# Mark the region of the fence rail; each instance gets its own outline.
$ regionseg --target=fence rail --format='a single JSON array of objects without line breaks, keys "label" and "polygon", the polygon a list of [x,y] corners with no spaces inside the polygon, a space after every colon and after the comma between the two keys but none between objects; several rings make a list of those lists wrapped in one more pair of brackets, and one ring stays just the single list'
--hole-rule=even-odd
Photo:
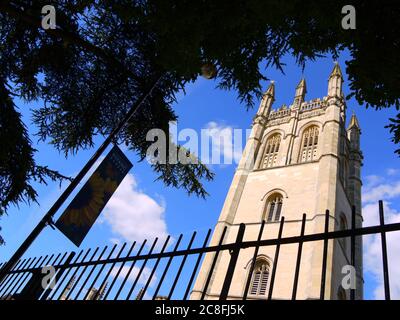
[{"label": "fence rail", "polygon": [[[169,235],[161,245],[157,237],[150,245],[146,240],[139,245],[135,242],[129,246],[125,243],[118,248],[118,244],[108,247],[82,250],[78,253],[70,252],[23,259],[19,261],[13,268],[0,282],[0,299],[68,300],[111,300],[154,299],[158,300],[179,299],[185,300],[189,298],[201,262],[205,254],[210,253],[214,255],[200,298],[205,299],[218,258],[222,251],[230,252],[230,259],[219,297],[222,301],[227,299],[240,252],[244,249],[253,248],[254,252],[242,299],[247,300],[252,274],[260,247],[272,246],[276,248],[266,299],[272,299],[273,292],[281,246],[296,243],[298,247],[293,284],[292,299],[296,299],[303,245],[305,242],[323,241],[323,251],[321,265],[321,279],[320,300],[325,298],[326,275],[329,240],[341,238],[351,238],[350,250],[351,264],[355,265],[355,237],[380,233],[382,246],[382,258],[385,299],[390,299],[388,263],[386,237],[386,233],[400,230],[400,223],[385,224],[382,200],[379,205],[380,225],[360,228],[355,227],[355,209],[353,208],[350,228],[346,230],[329,231],[329,210],[326,211],[324,233],[305,234],[306,217],[304,213],[301,224],[301,230],[299,236],[282,237],[285,221],[283,216],[280,221],[278,237],[273,239],[262,239],[266,221],[261,222],[257,240],[243,241],[246,229],[244,224],[240,224],[235,242],[224,243],[227,227],[224,228],[218,244],[213,246],[208,245],[211,233],[210,229],[203,239],[197,239],[197,232],[193,233],[183,249],[183,234],[173,241]],[[350,289],[350,299],[355,299],[355,289]],[[200,243],[194,248],[195,239]]]}]

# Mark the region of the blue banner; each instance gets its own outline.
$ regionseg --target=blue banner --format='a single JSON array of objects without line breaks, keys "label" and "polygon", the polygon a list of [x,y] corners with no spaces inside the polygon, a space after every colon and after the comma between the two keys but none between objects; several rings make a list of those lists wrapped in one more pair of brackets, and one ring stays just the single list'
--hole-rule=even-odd
[{"label": "blue banner", "polygon": [[82,242],[111,197],[133,165],[118,147],[115,145],[72,201],[54,225],[78,247]]}]

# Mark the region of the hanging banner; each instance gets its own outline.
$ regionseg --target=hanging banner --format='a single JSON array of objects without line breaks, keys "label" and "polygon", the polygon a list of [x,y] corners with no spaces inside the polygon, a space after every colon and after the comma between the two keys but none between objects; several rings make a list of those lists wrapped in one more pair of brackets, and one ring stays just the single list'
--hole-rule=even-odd
[{"label": "hanging banner", "polygon": [[82,242],[111,197],[133,165],[120,149],[115,145],[72,201],[54,225],[78,247]]}]

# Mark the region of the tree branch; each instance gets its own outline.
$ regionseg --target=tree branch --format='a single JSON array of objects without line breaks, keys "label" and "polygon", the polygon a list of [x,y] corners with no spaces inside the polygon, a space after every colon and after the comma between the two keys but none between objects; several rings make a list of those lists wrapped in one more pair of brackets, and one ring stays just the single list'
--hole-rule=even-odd
[{"label": "tree branch", "polygon": [[[61,29],[58,25],[56,29],[43,29],[46,33],[55,38],[60,38],[77,45],[92,53],[101,58],[105,62],[110,65],[118,68],[123,75],[124,73],[127,77],[139,82],[139,78],[133,73],[122,63],[111,55],[106,52],[101,48],[96,46],[89,42],[83,39],[79,36],[69,31]],[[12,17],[16,19],[20,19],[32,27],[41,29],[41,21],[34,16],[30,15],[25,12],[14,7],[9,1],[5,2],[1,1],[0,4],[0,9]]]}]

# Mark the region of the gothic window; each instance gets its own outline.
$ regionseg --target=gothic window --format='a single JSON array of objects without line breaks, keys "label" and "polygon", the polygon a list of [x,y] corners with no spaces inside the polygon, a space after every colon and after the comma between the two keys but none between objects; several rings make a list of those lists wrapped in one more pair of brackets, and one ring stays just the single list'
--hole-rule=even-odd
[{"label": "gothic window", "polygon": [[281,214],[283,199],[281,195],[279,193],[275,193],[268,198],[266,207],[265,208],[264,218],[267,222],[278,221],[279,221]]},{"label": "gothic window", "polygon": [[279,134],[275,134],[269,138],[266,143],[265,151],[262,164],[262,168],[267,168],[272,167],[276,165],[277,161],[278,154],[281,141],[281,135]]},{"label": "gothic window", "polygon": [[312,161],[317,159],[317,152],[319,133],[319,128],[316,126],[311,126],[304,131],[302,141],[300,156],[299,162],[307,162]]},{"label": "gothic window", "polygon": [[260,261],[257,261],[252,275],[252,280],[250,290],[250,294],[253,295],[266,295],[269,278],[269,265],[266,261],[262,260],[258,260]]}]

